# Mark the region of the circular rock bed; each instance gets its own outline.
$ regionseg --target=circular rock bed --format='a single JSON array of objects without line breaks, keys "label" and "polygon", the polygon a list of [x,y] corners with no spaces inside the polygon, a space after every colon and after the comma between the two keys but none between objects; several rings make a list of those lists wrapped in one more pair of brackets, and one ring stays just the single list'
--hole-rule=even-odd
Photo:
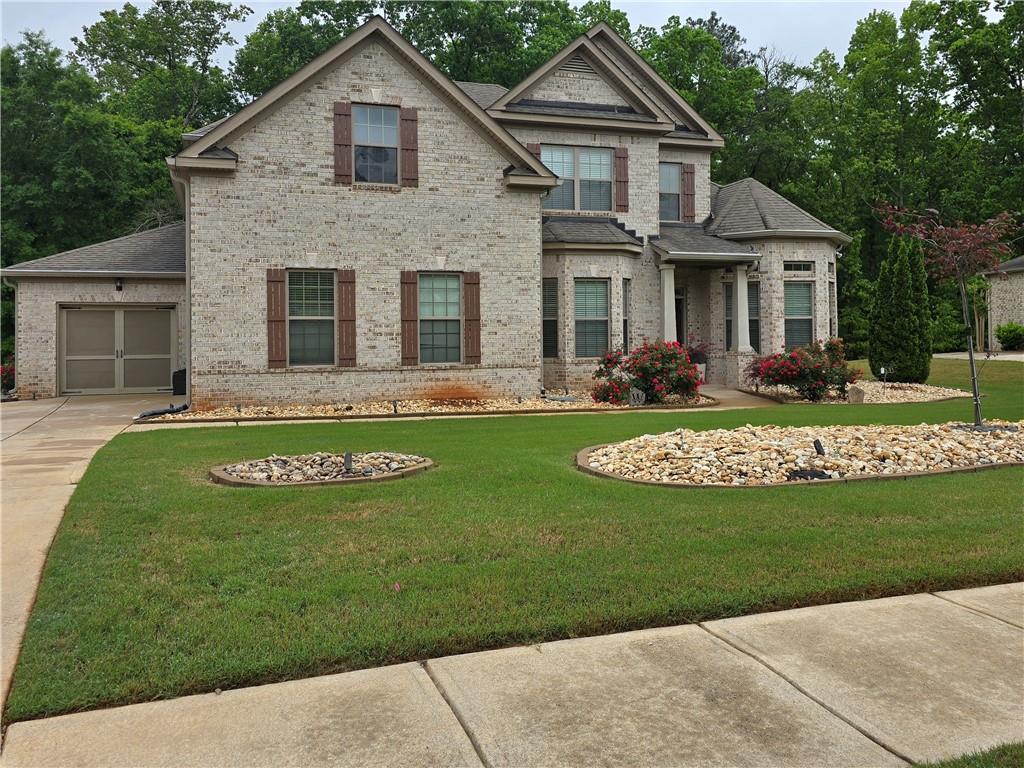
[{"label": "circular rock bed", "polygon": [[576,459],[580,470],[627,480],[679,486],[766,486],[802,480],[830,480],[940,472],[997,465],[1010,465],[1024,463],[1024,423],[989,421],[983,430],[956,423],[895,426],[884,425],[803,427],[747,426],[735,429],[696,432],[686,429],[655,435],[646,435],[618,443],[583,450]]},{"label": "circular rock bed", "polygon": [[273,455],[268,458],[215,467],[210,474],[214,481],[229,485],[289,485],[363,482],[377,480],[397,479],[430,468],[433,464],[430,460],[419,456],[390,452],[368,452],[347,454],[317,453],[293,456],[283,456]]},{"label": "circular rock bed", "polygon": [[[924,384],[906,383],[884,383],[876,380],[862,380],[851,386],[849,396],[845,397],[831,393],[818,404],[840,404],[855,403],[874,404],[932,402],[958,398],[971,397],[971,393],[963,390]],[[789,388],[773,386],[762,386],[748,391],[785,403],[806,403],[811,402],[802,398]]]}]

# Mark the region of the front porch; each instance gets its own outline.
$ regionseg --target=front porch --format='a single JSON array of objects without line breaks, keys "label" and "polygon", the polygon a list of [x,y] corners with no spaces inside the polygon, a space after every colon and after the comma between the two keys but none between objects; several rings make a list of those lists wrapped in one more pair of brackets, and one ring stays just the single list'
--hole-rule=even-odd
[{"label": "front porch", "polygon": [[707,358],[707,383],[735,388],[742,383],[744,367],[757,355],[760,344],[760,296],[758,279],[751,280],[751,273],[757,274],[759,254],[744,246],[704,235],[687,228],[680,228],[653,242],[653,247],[658,259],[662,317],[661,336],[668,341],[678,341],[690,347],[704,346]]}]

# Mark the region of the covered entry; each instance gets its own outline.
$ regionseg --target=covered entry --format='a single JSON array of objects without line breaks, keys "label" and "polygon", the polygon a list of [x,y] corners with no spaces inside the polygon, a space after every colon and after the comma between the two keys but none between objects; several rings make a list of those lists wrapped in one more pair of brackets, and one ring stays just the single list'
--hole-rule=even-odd
[{"label": "covered entry", "polygon": [[102,305],[62,306],[60,313],[61,346],[59,362],[60,394],[150,393],[171,390],[171,375],[176,366],[177,330],[175,306],[138,306],[116,307]]}]

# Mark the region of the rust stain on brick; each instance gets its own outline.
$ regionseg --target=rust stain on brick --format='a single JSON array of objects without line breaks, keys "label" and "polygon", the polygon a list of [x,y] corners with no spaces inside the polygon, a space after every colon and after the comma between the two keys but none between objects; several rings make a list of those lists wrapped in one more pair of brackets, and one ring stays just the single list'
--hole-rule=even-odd
[{"label": "rust stain on brick", "polygon": [[469,383],[444,382],[429,387],[421,392],[420,398],[447,404],[459,404],[478,401],[490,397],[488,390],[480,385]]}]

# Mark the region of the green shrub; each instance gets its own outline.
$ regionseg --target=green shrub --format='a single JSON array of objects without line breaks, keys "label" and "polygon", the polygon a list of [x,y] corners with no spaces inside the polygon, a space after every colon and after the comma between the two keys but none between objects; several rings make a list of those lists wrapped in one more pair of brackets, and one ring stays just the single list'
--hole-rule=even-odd
[{"label": "green shrub", "polygon": [[1014,351],[1024,349],[1024,325],[1011,321],[997,327],[995,333],[998,340],[1003,350]]},{"label": "green shrub", "polygon": [[886,369],[889,381],[922,383],[928,378],[931,358],[931,316],[922,254],[918,245],[906,238],[892,238],[890,251],[879,272],[872,315],[869,345],[869,364],[875,376],[880,378],[882,367]]}]

